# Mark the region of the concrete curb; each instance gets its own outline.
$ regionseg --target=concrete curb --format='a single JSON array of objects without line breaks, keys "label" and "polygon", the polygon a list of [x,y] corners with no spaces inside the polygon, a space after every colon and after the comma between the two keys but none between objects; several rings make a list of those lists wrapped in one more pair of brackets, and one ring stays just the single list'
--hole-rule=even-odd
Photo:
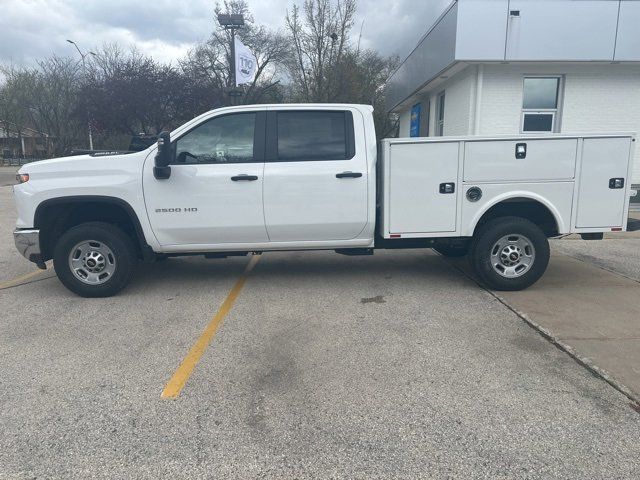
[{"label": "concrete curb", "polygon": [[578,353],[572,346],[564,342],[558,338],[550,331],[533,320],[525,313],[521,312],[509,304],[504,298],[492,291],[487,289],[481,285],[478,285],[515,314],[527,324],[555,346],[573,358],[577,363],[591,372],[595,376],[600,378],[624,395],[637,405],[640,406],[640,396],[625,385],[617,380],[607,371],[595,365],[591,359]]},{"label": "concrete curb", "polygon": [[536,322],[525,313],[520,311],[509,304],[505,299],[495,292],[485,287],[465,271],[452,263],[442,256],[443,259],[453,268],[461,273],[511,311],[524,322],[557,348],[570,356],[574,361],[594,375],[604,381],[633,402],[632,407],[640,413],[640,395],[636,393],[625,385],[617,380],[607,371],[599,367],[589,358],[580,354],[570,345],[561,340],[551,331]]}]

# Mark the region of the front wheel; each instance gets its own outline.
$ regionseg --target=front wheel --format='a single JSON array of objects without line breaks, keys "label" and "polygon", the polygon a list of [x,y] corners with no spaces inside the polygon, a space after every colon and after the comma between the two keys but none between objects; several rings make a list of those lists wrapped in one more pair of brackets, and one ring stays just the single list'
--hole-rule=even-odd
[{"label": "front wheel", "polygon": [[519,217],[502,217],[491,220],[481,227],[474,237],[470,258],[472,268],[483,284],[494,290],[512,291],[525,289],[535,283],[544,273],[548,264],[550,253],[548,239],[542,230],[536,225],[530,221]]},{"label": "front wheel", "polygon": [[137,259],[134,245],[130,238],[116,226],[100,222],[89,222],[74,227],[65,232],[56,243],[53,258],[55,271],[61,282],[71,291],[83,297],[108,297],[117,293],[127,285],[132,275]]}]

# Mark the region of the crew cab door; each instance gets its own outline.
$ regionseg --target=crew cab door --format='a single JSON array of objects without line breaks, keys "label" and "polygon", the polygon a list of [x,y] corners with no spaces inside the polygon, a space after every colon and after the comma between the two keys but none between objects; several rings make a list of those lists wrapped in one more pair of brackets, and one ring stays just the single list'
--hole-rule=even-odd
[{"label": "crew cab door", "polygon": [[205,249],[207,245],[238,243],[260,243],[268,241],[265,227],[262,198],[264,159],[265,110],[217,115],[204,121],[188,131],[172,139],[174,154],[170,177],[164,181],[153,177],[153,159],[148,159],[145,165],[144,184],[144,194],[150,223],[159,243],[164,246],[184,247],[196,245]]},{"label": "crew cab door", "polygon": [[367,225],[367,190],[368,178],[367,159],[362,128],[354,130],[354,119],[359,113],[343,109],[312,109],[302,107],[268,111],[267,126],[267,147],[264,184],[264,204],[266,228],[271,242],[350,240],[357,237]]}]

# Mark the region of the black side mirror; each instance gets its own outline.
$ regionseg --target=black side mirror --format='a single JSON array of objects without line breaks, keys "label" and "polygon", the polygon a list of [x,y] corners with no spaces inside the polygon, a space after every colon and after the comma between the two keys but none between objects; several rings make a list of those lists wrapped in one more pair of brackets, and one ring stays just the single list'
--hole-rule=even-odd
[{"label": "black side mirror", "polygon": [[169,165],[172,160],[172,153],[170,137],[170,133],[165,131],[159,134],[157,143],[158,147],[155,158],[154,175],[156,179],[168,179],[171,174],[171,168]]}]

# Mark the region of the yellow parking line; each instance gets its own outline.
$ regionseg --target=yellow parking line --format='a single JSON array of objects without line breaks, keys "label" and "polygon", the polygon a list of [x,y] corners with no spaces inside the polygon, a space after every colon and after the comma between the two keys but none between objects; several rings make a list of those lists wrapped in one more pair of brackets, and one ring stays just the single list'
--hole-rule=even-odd
[{"label": "yellow parking line", "polygon": [[[0,290],[1,290],[15,286],[23,282],[39,275],[45,272],[47,270],[40,270],[40,269],[16,278],[0,283]],[[50,266],[49,262],[47,264],[49,268]]]},{"label": "yellow parking line", "polygon": [[162,398],[175,398],[179,395],[192,373],[207,347],[211,341],[225,317],[232,308],[244,285],[247,279],[249,274],[259,260],[260,255],[254,255],[249,262],[240,278],[233,287],[227,296],[217,312],[184,359],[169,381],[167,382],[161,395]]}]

